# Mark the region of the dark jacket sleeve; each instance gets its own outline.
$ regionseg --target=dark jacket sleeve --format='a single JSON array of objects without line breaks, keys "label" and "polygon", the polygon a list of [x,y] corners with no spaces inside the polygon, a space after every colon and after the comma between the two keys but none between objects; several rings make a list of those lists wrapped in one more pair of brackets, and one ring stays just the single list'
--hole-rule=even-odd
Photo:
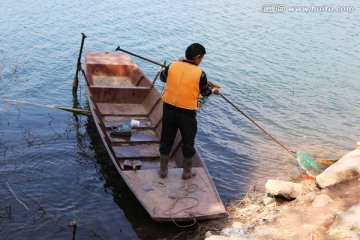
[{"label": "dark jacket sleeve", "polygon": [[207,81],[207,77],[205,72],[203,70],[200,80],[200,94],[205,97],[206,96],[208,96],[212,94],[211,87],[209,85]]},{"label": "dark jacket sleeve", "polygon": [[165,67],[165,68],[160,74],[160,79],[162,82],[166,83],[167,75],[168,77],[168,72],[170,64],[169,65]]}]

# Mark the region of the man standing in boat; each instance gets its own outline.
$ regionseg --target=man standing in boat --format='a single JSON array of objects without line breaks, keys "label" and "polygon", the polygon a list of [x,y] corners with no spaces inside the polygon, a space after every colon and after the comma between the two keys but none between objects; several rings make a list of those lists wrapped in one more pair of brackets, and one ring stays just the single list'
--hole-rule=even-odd
[{"label": "man standing in boat", "polygon": [[219,94],[219,88],[211,88],[208,84],[206,74],[199,66],[206,53],[205,47],[198,43],[192,43],[186,50],[185,55],[186,59],[181,59],[170,64],[162,71],[160,77],[161,81],[166,83],[165,89],[163,95],[164,104],[163,107],[163,114],[161,140],[159,149],[160,153],[160,169],[159,174],[161,178],[165,178],[168,173],[168,165],[171,149],[179,129],[182,137],[183,169],[182,179],[188,179],[197,174],[192,168],[192,158],[195,153],[194,143],[197,130],[196,110],[198,106],[199,95],[206,96],[213,94]]}]

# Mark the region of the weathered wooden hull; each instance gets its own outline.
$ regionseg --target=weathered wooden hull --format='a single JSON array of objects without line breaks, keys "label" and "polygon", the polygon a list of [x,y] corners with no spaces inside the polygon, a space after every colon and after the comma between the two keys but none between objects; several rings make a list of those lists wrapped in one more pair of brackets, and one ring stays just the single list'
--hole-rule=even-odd
[{"label": "weathered wooden hull", "polygon": [[[193,159],[193,165],[199,174],[188,180],[181,180],[182,166],[181,135],[177,135],[171,154],[169,165],[169,175],[163,179],[158,176],[159,162],[159,148],[163,103],[160,92],[156,89],[140,69],[127,54],[119,53],[95,52],[88,52],[83,66],[86,82],[86,90],[93,117],[102,140],[112,161],[119,173],[151,217],[156,221],[190,221],[204,219],[217,218],[227,214],[204,162],[197,152]],[[115,137],[110,134],[110,128],[124,124],[129,124],[132,119],[140,121],[140,126],[131,129],[131,137]],[[141,166],[131,168],[131,164],[140,162]]]}]

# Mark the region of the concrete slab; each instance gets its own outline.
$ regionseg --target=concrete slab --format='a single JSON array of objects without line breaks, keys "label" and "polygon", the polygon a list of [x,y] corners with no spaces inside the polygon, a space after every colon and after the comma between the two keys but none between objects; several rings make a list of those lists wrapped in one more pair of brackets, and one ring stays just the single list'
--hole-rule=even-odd
[{"label": "concrete slab", "polygon": [[320,187],[323,188],[333,185],[337,184],[344,181],[359,178],[360,174],[360,149],[356,149],[348,153],[335,163],[326,169],[320,174],[315,178]]}]

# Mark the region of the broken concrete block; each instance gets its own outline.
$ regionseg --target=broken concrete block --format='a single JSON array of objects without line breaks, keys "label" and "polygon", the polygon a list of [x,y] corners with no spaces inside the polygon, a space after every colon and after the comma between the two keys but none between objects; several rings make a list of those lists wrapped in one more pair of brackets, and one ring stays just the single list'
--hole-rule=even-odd
[{"label": "broken concrete block", "polygon": [[360,149],[356,149],[348,153],[335,163],[326,169],[320,174],[315,178],[320,187],[323,188],[334,185],[347,180],[352,180],[360,177]]}]

